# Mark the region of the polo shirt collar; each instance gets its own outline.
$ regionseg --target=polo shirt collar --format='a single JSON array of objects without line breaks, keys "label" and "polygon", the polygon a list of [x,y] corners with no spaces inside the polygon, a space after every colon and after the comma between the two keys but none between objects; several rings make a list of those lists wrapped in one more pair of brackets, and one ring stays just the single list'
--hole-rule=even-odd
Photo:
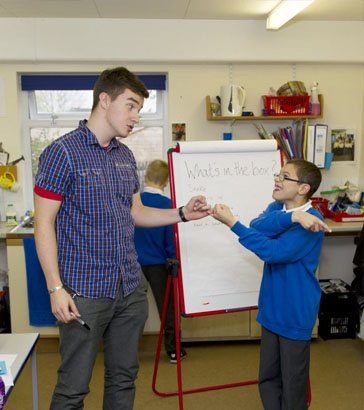
[{"label": "polo shirt collar", "polygon": [[312,207],[312,203],[310,199],[308,202],[307,202],[303,205],[299,207],[292,209],[287,210],[285,205],[284,203],[283,210],[284,211],[288,213],[296,211],[301,211],[305,212]]},{"label": "polo shirt collar", "polygon": [[164,195],[164,194],[163,190],[160,189],[147,186],[145,186],[143,192],[151,193],[156,194]]}]

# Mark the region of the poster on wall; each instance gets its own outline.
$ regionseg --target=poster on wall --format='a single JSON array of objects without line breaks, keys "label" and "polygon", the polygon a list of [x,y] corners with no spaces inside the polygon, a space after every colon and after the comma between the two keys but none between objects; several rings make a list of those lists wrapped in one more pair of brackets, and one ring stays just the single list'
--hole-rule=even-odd
[{"label": "poster on wall", "polygon": [[186,124],[184,123],[173,123],[172,126],[172,140],[177,142],[186,140]]},{"label": "poster on wall", "polygon": [[333,155],[332,161],[354,161],[355,147],[355,131],[352,129],[341,128],[339,129],[331,129],[331,148]]}]

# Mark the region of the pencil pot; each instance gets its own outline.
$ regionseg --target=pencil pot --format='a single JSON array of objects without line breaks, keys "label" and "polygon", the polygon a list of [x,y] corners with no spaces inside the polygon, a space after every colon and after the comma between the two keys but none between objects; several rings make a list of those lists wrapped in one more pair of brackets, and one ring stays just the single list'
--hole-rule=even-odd
[{"label": "pencil pot", "polygon": [[319,320],[318,333],[321,338],[325,339],[332,339],[355,338],[356,334],[359,330],[359,309],[355,294],[350,289],[350,285],[339,279],[333,279],[329,280],[320,280],[320,284],[322,291],[319,312]]},{"label": "pencil pot", "polygon": [[309,101],[309,95],[289,96],[269,96],[265,95],[267,96],[262,96],[264,108],[263,113],[264,116],[292,116],[305,115],[308,113]]}]

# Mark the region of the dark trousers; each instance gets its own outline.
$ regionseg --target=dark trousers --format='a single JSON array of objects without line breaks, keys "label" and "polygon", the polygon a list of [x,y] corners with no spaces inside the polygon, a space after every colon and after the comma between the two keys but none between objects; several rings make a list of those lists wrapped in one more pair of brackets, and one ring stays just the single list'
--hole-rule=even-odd
[{"label": "dark trousers", "polygon": [[[168,272],[165,265],[151,265],[149,266],[142,266],[142,270],[151,287],[157,306],[160,318],[162,317],[167,282],[168,276]],[[164,328],[164,343],[167,354],[176,350],[175,325],[174,324],[174,312],[173,289],[173,283],[171,283],[171,288],[166,315],[166,318]]]},{"label": "dark trousers", "polygon": [[124,297],[121,288],[114,299],[107,298],[93,299],[75,296],[74,300],[83,320],[89,325],[90,330],[86,329],[77,322],[73,321],[67,324],[60,324],[60,344],[61,364],[58,370],[58,378],[50,408],[52,410],[80,410],[84,408],[83,401],[89,390],[89,385],[100,342],[103,338],[104,348],[104,359],[105,371],[103,404],[99,403],[98,408],[106,410],[132,410],[135,396],[135,380],[139,369],[138,356],[138,346],[148,314],[147,289],[147,283],[143,275],[140,283],[133,293]]},{"label": "dark trousers", "polygon": [[262,334],[260,356],[259,381],[259,389],[262,402],[265,410],[307,410],[308,406],[308,391],[309,371],[310,349],[310,341],[301,341],[288,339],[278,335],[262,327]]}]

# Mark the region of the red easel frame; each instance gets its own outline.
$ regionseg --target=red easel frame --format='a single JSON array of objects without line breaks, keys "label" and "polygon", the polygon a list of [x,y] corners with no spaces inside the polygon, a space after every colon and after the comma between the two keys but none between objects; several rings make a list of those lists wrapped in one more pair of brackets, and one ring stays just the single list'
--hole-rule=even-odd
[{"label": "red easel frame", "polygon": [[[179,396],[179,409],[183,410],[183,394],[188,394],[234,387],[249,385],[258,383],[258,380],[254,380],[229,384],[210,386],[187,390],[182,390],[182,378],[180,354],[179,322],[179,303],[175,303],[180,301],[179,296],[178,282],[179,262],[178,260],[168,260],[167,262],[169,273],[167,283],[160,329],[153,375],[152,384],[152,389],[155,394],[162,397]],[[162,341],[165,320],[172,280],[173,280],[173,293],[175,310],[174,308],[176,344],[177,366],[177,371],[178,391],[174,392],[161,392],[156,389],[156,383],[159,363]]]}]

